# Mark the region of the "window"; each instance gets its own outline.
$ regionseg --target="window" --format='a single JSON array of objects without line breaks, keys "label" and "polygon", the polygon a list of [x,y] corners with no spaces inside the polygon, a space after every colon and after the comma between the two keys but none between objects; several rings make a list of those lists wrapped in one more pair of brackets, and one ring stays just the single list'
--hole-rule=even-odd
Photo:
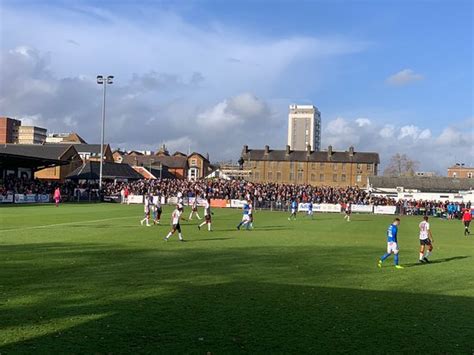
[{"label": "window", "polygon": [[257,181],[260,177],[260,175],[258,171],[256,172],[255,172],[254,176]]},{"label": "window", "polygon": [[333,163],[333,171],[337,171],[337,163]]},{"label": "window", "polygon": [[361,164],[359,163],[357,163],[357,169],[360,170],[361,168]]},{"label": "window", "polygon": [[277,181],[281,181],[281,172],[277,172],[276,176],[277,180]]},{"label": "window", "polygon": [[298,181],[302,181],[303,179],[303,173],[302,172],[298,172],[297,178],[298,176]]},{"label": "window", "polygon": [[290,164],[290,169],[294,169],[294,161],[291,161]]},{"label": "window", "polygon": [[357,175],[356,178],[356,182],[360,183],[362,180],[362,176],[361,175]]},{"label": "window", "polygon": [[304,163],[303,162],[299,162],[298,164],[298,168],[301,169],[305,168],[304,167]]},{"label": "window", "polygon": [[346,176],[347,175],[343,174],[341,176],[341,181],[344,182],[346,181]]},{"label": "window", "polygon": [[267,178],[268,180],[272,180],[273,178],[273,173],[272,172],[268,172],[267,174]]},{"label": "window", "polygon": [[312,173],[311,176],[311,181],[316,181],[316,174]]},{"label": "window", "polygon": [[346,163],[342,163],[341,166],[342,171],[345,171],[346,169]]},{"label": "window", "polygon": [[289,176],[289,180],[292,181],[294,180],[294,173],[292,172],[290,172]]},{"label": "window", "polygon": [[333,182],[337,182],[337,174],[333,174]]},{"label": "window", "polygon": [[324,169],[324,163],[321,162],[320,165],[320,169]]},{"label": "window", "polygon": [[368,163],[367,166],[367,171],[372,171],[372,164]]},{"label": "window", "polygon": [[311,163],[311,169],[314,170],[316,169],[316,163]]},{"label": "window", "polygon": [[197,160],[198,159],[194,158],[192,159],[191,160],[191,166],[196,166],[197,164]]},{"label": "window", "polygon": [[324,181],[324,174],[320,174],[320,181]]}]

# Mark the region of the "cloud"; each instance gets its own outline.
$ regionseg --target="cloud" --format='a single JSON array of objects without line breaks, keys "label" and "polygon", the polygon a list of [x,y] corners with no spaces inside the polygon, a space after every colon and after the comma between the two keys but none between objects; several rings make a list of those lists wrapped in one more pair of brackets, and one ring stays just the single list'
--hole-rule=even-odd
[{"label": "cloud", "polygon": [[77,41],[70,39],[69,38],[66,42],[75,46],[80,46],[80,45]]},{"label": "cloud", "polygon": [[[339,56],[363,51],[370,43],[343,37],[263,35],[219,23],[203,24],[187,20],[168,9],[164,10],[158,6],[130,7],[127,13],[121,12],[116,8],[98,8],[81,4],[56,6],[52,5],[23,6],[10,4],[2,7],[2,30],[10,36],[3,36],[0,52],[0,104],[3,114],[14,117],[37,117],[35,124],[45,127],[51,132],[76,131],[91,143],[100,141],[101,88],[95,81],[96,74],[115,75],[114,84],[108,87],[107,100],[106,141],[125,149],[156,149],[163,141],[186,151],[189,144],[193,150],[211,153],[211,159],[237,159],[243,143],[258,148],[264,144],[283,148],[286,142],[287,108],[289,99],[275,99],[275,88],[291,79],[294,84],[308,85],[308,79],[294,74],[300,62],[311,60],[313,70],[322,70]],[[320,79],[315,78],[310,85],[316,85]]]},{"label": "cloud", "polygon": [[422,80],[424,78],[422,75],[415,72],[411,69],[404,69],[392,75],[386,79],[386,83],[393,86],[402,86],[418,81]]},{"label": "cloud", "polygon": [[474,151],[472,144],[473,130],[466,130],[464,126],[459,128],[450,126],[443,128],[439,134],[434,136],[431,130],[414,125],[408,125],[398,126],[394,124],[385,124],[374,119],[368,119],[372,124],[361,127],[361,119],[350,119],[338,117],[324,123],[322,132],[323,148],[332,145],[334,150],[347,150],[349,146],[354,145],[357,151],[372,151],[379,152],[383,166],[394,153],[403,153],[416,160],[420,161],[420,168],[429,171],[433,170],[445,175],[447,167],[451,165],[457,157],[463,157],[466,163],[474,161]]},{"label": "cloud", "polygon": [[364,118],[359,118],[354,121],[358,124],[359,127],[363,127],[371,125],[371,123],[370,119]]},{"label": "cloud", "polygon": [[392,125],[387,125],[387,124],[377,133],[383,138],[390,138],[394,136],[395,131],[395,127]]}]

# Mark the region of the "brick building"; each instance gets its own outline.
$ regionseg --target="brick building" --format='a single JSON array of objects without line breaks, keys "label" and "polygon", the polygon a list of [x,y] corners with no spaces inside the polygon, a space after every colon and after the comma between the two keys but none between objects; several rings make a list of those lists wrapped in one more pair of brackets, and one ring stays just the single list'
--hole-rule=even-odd
[{"label": "brick building", "polygon": [[242,151],[240,162],[243,170],[249,171],[249,180],[262,183],[269,182],[291,184],[301,184],[335,186],[366,186],[368,177],[377,174],[380,161],[378,153],[368,152],[356,152],[352,146],[348,151],[333,151],[330,145],[326,151],[312,151],[309,145],[306,151],[293,151],[288,145],[285,150],[271,150],[268,145],[262,150],[250,149],[245,145]]},{"label": "brick building", "polygon": [[448,177],[464,179],[473,179],[474,177],[474,167],[466,167],[462,165],[458,164],[448,168]]},{"label": "brick building", "polygon": [[5,144],[14,143],[18,142],[18,132],[21,125],[21,121],[7,117],[0,117],[0,144]]}]

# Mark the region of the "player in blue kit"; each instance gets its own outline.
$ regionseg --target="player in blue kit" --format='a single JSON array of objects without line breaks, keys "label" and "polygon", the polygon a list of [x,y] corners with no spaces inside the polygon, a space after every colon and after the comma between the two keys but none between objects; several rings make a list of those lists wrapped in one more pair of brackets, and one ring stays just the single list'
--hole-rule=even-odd
[{"label": "player in blue kit", "polygon": [[391,225],[388,227],[387,234],[387,251],[380,259],[377,266],[381,269],[383,261],[389,257],[393,252],[394,258],[395,268],[399,269],[403,269],[403,267],[399,265],[399,257],[398,255],[399,251],[397,239],[398,229],[400,222],[400,218],[395,218]]},{"label": "player in blue kit", "polygon": [[311,218],[312,220],[314,216],[313,209],[313,204],[312,200],[309,200],[308,204],[307,205],[308,210],[307,211],[307,216]]},{"label": "player in blue kit", "polygon": [[291,205],[290,206],[291,210],[291,214],[290,217],[288,217],[289,222],[291,219],[296,220],[296,215],[298,207],[298,201],[297,203],[296,199],[292,199]]},{"label": "player in blue kit", "polygon": [[246,201],[243,207],[243,214],[242,221],[238,224],[237,228],[239,231],[241,227],[245,225],[247,230],[249,230],[250,224],[251,223],[250,208],[249,204]]}]

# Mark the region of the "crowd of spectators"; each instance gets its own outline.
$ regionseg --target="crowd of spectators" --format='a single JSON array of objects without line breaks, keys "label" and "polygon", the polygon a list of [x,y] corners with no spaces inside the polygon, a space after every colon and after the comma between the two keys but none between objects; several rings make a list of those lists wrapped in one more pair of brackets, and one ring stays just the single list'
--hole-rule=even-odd
[{"label": "crowd of spectators", "polygon": [[8,176],[0,181],[0,195],[17,194],[53,194],[56,187],[60,187],[62,195],[66,200],[68,196],[73,196],[76,189],[83,186],[89,190],[96,184],[79,184],[72,181],[62,182],[62,183],[47,181],[36,179],[30,179],[26,177],[21,178],[10,176]]},{"label": "crowd of spectators", "polygon": [[[157,196],[162,196],[166,199],[177,196],[179,192],[184,197],[209,197],[215,199],[251,199],[255,204],[255,208],[265,208],[271,206],[278,208],[286,208],[294,198],[299,202],[311,201],[316,204],[325,203],[334,204],[338,203],[344,206],[348,204],[392,206],[396,206],[397,213],[404,215],[447,215],[453,217],[457,216],[464,208],[470,208],[472,204],[422,200],[396,200],[392,198],[373,194],[357,187],[338,187],[265,183],[255,183],[242,180],[204,180],[192,181],[173,179],[164,179],[160,180],[139,180],[128,182],[104,182],[102,196],[120,196],[126,188],[128,194],[135,195],[151,194]],[[93,195],[99,197],[98,184],[94,183],[85,183],[81,184],[71,181],[63,183],[48,182],[23,178],[8,177],[0,182],[0,194],[5,195],[9,193],[26,194],[52,194],[55,188],[59,185],[64,200],[72,200],[80,196],[89,196]]]},{"label": "crowd of spectators", "polygon": [[294,199],[303,202],[311,200],[315,203],[341,203],[395,205],[395,200],[384,197],[376,197],[364,190],[356,187],[319,187],[308,185],[297,185],[266,183],[255,183],[242,180],[207,180],[193,181],[170,179],[161,180],[142,180],[126,183],[121,182],[105,184],[104,191],[106,195],[119,194],[126,186],[131,194],[140,195],[149,194],[163,196],[167,198],[175,196],[180,193],[185,197],[206,196],[217,199],[251,199],[258,202],[275,202],[288,203]]}]

